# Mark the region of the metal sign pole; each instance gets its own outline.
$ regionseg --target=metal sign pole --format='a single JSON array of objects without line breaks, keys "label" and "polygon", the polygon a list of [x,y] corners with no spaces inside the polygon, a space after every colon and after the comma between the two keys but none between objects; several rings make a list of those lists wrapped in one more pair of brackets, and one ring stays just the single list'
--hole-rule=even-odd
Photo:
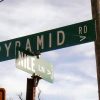
[{"label": "metal sign pole", "polygon": [[27,89],[26,96],[26,100],[33,100],[33,86],[34,82],[33,84],[33,79],[28,79],[27,77]]},{"label": "metal sign pole", "polygon": [[33,100],[35,100],[36,94],[36,87],[33,87]]},{"label": "metal sign pole", "polygon": [[[38,86],[39,80],[42,78],[38,76],[34,74],[33,74],[32,78],[28,79],[30,78],[27,78],[27,89],[26,96],[26,100],[35,100],[36,94],[36,87]],[[35,52],[33,56],[35,56],[36,55],[39,60],[39,58],[40,52]]]},{"label": "metal sign pole", "polygon": [[28,77],[27,80],[27,89],[26,96],[26,100],[35,100],[36,94],[36,88],[38,85],[40,79],[42,79],[38,76],[33,76],[33,77],[29,79]]},{"label": "metal sign pole", "polygon": [[96,25],[97,37],[95,44],[95,49],[96,57],[97,71],[98,87],[99,100],[100,100],[100,0],[91,0],[92,9],[92,13],[93,17],[96,21]]},{"label": "metal sign pole", "polygon": [[6,92],[4,88],[0,88],[0,100],[6,100],[6,95],[5,97],[6,93]]}]

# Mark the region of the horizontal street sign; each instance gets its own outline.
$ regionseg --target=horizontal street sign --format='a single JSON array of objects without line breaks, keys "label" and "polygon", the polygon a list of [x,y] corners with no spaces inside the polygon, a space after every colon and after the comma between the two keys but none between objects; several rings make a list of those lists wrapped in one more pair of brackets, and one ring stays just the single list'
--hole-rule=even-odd
[{"label": "horizontal street sign", "polygon": [[35,75],[37,75],[44,79],[45,80],[52,83],[53,81],[53,65],[47,61],[43,59],[39,58],[39,59],[35,56],[30,56],[24,53],[27,53],[23,51],[16,49],[19,51],[16,51],[16,67],[19,69],[24,71],[33,75],[35,72]]},{"label": "horizontal street sign", "polygon": [[94,20],[90,20],[88,21],[87,21],[71,25],[67,26],[54,29],[38,33],[39,34],[34,34],[18,38],[6,41],[0,42],[0,61],[3,61],[13,59],[15,58],[16,51],[16,47],[20,47],[31,52],[37,51],[44,52],[52,50],[54,50],[62,48],[76,45],[89,42],[94,41],[95,41],[96,37],[95,22]]}]

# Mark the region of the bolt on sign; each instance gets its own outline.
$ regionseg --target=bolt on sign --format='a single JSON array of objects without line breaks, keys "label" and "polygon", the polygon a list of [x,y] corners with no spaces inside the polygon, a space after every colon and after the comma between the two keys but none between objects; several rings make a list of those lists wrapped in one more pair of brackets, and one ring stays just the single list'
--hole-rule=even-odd
[{"label": "bolt on sign", "polygon": [[17,68],[24,71],[33,75],[35,72],[35,75],[37,75],[47,81],[52,83],[53,81],[53,65],[47,61],[43,59],[39,58],[39,60],[36,56],[32,56],[28,55],[23,51],[17,49],[16,54],[16,68]]},{"label": "bolt on sign", "polygon": [[87,21],[71,25],[67,26],[54,29],[42,32],[41,32],[37,34],[30,35],[18,38],[6,41],[0,42],[0,61],[3,61],[13,59],[15,58],[16,51],[16,47],[20,47],[24,49],[25,50],[29,50],[31,52],[36,51],[40,51],[41,53],[44,52],[52,50],[54,50],[62,48],[76,45],[85,43],[93,41],[95,41],[96,37],[95,22],[94,20],[90,20],[88,21]]},{"label": "bolt on sign", "polygon": [[5,100],[5,89],[4,88],[0,88],[0,100]]}]

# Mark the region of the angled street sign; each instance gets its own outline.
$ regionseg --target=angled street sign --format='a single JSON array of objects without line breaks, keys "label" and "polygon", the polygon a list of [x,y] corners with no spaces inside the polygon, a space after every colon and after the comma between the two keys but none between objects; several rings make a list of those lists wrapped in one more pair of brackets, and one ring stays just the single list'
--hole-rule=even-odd
[{"label": "angled street sign", "polygon": [[54,50],[62,48],[76,45],[85,43],[93,41],[95,41],[96,37],[95,22],[94,20],[90,20],[88,21],[87,21],[71,25],[67,26],[54,29],[42,32],[41,32],[37,34],[30,35],[18,38],[6,41],[0,42],[0,61],[3,61],[13,59],[15,58],[16,51],[16,47],[20,47],[24,49],[25,50],[29,50],[31,52],[36,51],[40,51],[41,53],[44,52],[52,50]]},{"label": "angled street sign", "polygon": [[36,76],[37,75],[44,79],[45,80],[52,83],[53,81],[53,65],[47,61],[43,59],[39,58],[39,59],[35,56],[31,56],[24,53],[26,52],[16,49],[19,51],[16,51],[16,67],[19,69],[31,74],[34,74],[34,72]]},{"label": "angled street sign", "polygon": [[53,78],[53,65],[45,60],[43,59],[36,59],[36,62],[35,63],[37,66],[35,70],[35,73],[39,76],[43,78],[45,80],[52,83],[54,79]]}]

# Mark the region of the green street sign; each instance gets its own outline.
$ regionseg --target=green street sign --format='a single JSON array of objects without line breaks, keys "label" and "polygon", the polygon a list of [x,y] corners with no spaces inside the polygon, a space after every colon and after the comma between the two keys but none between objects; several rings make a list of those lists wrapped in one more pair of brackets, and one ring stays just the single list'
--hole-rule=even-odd
[{"label": "green street sign", "polygon": [[35,75],[37,75],[44,79],[45,80],[52,83],[53,81],[53,65],[47,61],[43,59],[39,58],[39,59],[35,56],[31,56],[24,53],[26,52],[19,50],[17,51],[16,52],[16,68],[17,68],[24,71],[33,75],[35,72]]},{"label": "green street sign", "polygon": [[41,32],[37,34],[30,35],[18,38],[6,41],[0,42],[0,61],[3,61],[13,59],[15,58],[16,51],[16,47],[20,47],[31,52],[37,51],[44,52],[52,50],[54,50],[62,48],[76,45],[85,43],[93,41],[95,41],[96,37],[95,22],[94,20],[91,20],[87,21],[71,25],[67,26],[54,29],[42,32]]}]

